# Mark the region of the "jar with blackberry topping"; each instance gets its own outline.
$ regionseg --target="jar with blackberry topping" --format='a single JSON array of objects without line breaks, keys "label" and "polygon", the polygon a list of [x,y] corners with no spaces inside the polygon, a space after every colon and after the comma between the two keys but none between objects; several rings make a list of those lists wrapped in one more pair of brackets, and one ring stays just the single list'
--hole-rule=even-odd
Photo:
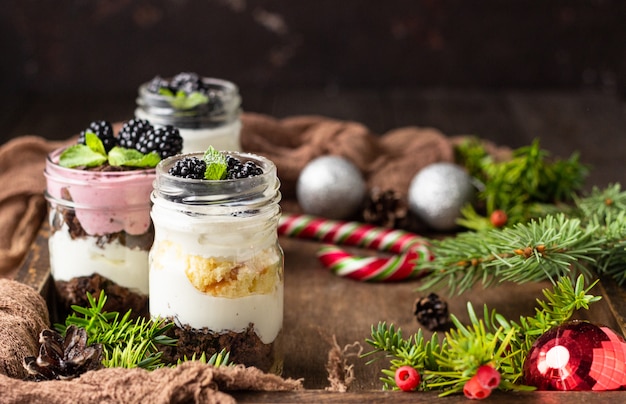
[{"label": "jar with blackberry topping", "polygon": [[241,119],[241,99],[238,88],[233,82],[217,78],[201,77],[195,73],[182,72],[170,78],[164,78],[157,76],[139,87],[135,117],[142,120],[147,120],[156,125],[171,125],[179,129],[180,133],[184,140],[183,153],[201,152],[212,146],[220,150],[228,150],[237,151],[241,149],[240,143]]},{"label": "jar with blackberry topping", "polygon": [[[133,124],[132,120],[122,124],[117,134],[109,121],[94,121],[79,135],[76,143],[56,150],[47,156],[44,174],[46,181],[45,196],[48,202],[50,233],[48,241],[51,274],[58,292],[61,305],[68,308],[73,304],[80,304],[90,286],[86,278],[98,275],[124,289],[117,289],[126,296],[140,296],[133,301],[146,302],[148,294],[148,254],[154,238],[154,232],[150,216],[151,205],[150,196],[156,176],[155,167],[161,159],[180,153],[182,141],[175,127],[162,133],[148,125],[139,140],[148,137],[160,137],[159,146],[145,153],[140,152],[132,145],[125,144],[122,140]],[[109,296],[109,300],[121,301],[121,296]]]},{"label": "jar with blackberry topping", "polygon": [[219,152],[211,147],[204,153],[185,154],[166,159],[157,166],[153,192],[151,217],[155,227],[155,240],[150,253],[150,316],[170,319],[176,325],[168,332],[179,341],[176,346],[165,348],[164,359],[171,361],[204,353],[209,356],[224,349],[229,352],[231,361],[278,374],[282,373],[282,356],[280,342],[283,318],[283,252],[278,242],[277,229],[280,212],[280,186],[274,163],[261,156],[239,152]]}]

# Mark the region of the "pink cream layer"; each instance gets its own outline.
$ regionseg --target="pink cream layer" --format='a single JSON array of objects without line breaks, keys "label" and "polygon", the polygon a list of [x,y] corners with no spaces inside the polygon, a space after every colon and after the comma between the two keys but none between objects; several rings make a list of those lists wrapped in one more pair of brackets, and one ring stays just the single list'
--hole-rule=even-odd
[{"label": "pink cream layer", "polygon": [[44,173],[47,181],[46,195],[52,208],[58,206],[64,208],[74,209],[78,220],[86,232],[90,235],[102,235],[124,231],[132,235],[144,234],[150,226],[150,195],[155,177],[155,169],[148,169],[114,172],[101,172],[67,168],[58,165],[59,157],[63,150],[59,148],[48,156]]}]

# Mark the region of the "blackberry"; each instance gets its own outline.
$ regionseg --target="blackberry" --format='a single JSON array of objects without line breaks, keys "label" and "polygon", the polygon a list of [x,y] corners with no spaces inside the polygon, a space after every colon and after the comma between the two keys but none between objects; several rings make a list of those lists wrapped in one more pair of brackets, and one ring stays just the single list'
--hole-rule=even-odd
[{"label": "blackberry", "polygon": [[174,165],[169,169],[168,173],[174,176],[179,177],[193,179],[204,179],[205,172],[207,167],[205,161],[196,157],[185,157],[180,160],[176,161]]},{"label": "blackberry", "polygon": [[132,149],[136,148],[136,145],[140,135],[152,128],[152,126],[147,120],[143,120],[134,118],[124,123],[118,134],[118,145],[125,148]]},{"label": "blackberry", "polygon": [[86,129],[80,132],[77,142],[80,144],[86,144],[86,132],[93,132],[102,142],[107,153],[118,143],[113,133],[113,129],[111,123],[102,119],[97,121],[92,121]]},{"label": "blackberry", "polygon": [[414,310],[414,314],[418,322],[430,331],[436,330],[449,323],[448,305],[435,293],[431,293],[426,297],[418,298],[415,303]]},{"label": "blackberry", "polygon": [[171,89],[169,87],[169,82],[161,77],[160,76],[156,76],[148,83],[147,90],[152,93],[159,94],[161,88]]},{"label": "blackberry", "polygon": [[228,155],[226,156],[227,168],[227,174],[226,179],[237,179],[251,177],[260,175],[264,172],[257,164],[252,161],[248,161],[243,163],[238,159],[232,156]]},{"label": "blackberry", "polygon": [[154,127],[141,134],[137,140],[135,148],[142,153],[147,154],[153,151],[157,152],[162,159],[179,154],[182,150],[183,140],[178,129],[170,125]]},{"label": "blackberry", "polygon": [[175,94],[178,91],[182,91],[188,94],[195,92],[200,92],[205,94],[209,91],[207,87],[200,76],[196,73],[182,72],[173,77],[170,82],[170,87]]}]

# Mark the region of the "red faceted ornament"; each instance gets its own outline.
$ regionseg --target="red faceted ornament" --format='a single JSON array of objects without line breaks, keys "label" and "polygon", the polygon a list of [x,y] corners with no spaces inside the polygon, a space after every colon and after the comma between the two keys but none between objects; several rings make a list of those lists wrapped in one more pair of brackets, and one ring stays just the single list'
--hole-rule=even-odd
[{"label": "red faceted ornament", "polygon": [[616,390],[626,386],[626,343],[623,338],[609,328],[582,321],[573,321],[551,329],[538,338],[529,352],[524,365],[524,383],[536,387],[540,390],[567,390],[582,391],[591,390],[595,391]]}]

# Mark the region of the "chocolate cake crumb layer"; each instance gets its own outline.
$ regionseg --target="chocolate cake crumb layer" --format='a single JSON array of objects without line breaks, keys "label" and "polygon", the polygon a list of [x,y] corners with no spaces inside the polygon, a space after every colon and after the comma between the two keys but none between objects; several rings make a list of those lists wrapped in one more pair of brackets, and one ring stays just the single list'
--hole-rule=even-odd
[{"label": "chocolate cake crumb layer", "polygon": [[149,317],[148,304],[148,297],[124,287],[105,277],[98,274],[93,275],[73,278],[69,281],[55,281],[56,289],[58,297],[58,310],[62,310],[66,315],[72,312],[71,305],[77,305],[83,307],[89,307],[87,296],[88,291],[96,300],[103,290],[107,298],[104,310],[108,312],[118,312],[124,315],[128,310],[132,310],[130,318]]},{"label": "chocolate cake crumb layer", "polygon": [[205,352],[207,359],[212,355],[224,349],[230,353],[230,359],[233,363],[253,366],[265,372],[280,374],[282,370],[282,358],[279,349],[280,334],[272,343],[266,344],[262,342],[254,330],[254,324],[250,323],[245,331],[237,333],[232,331],[220,333],[214,332],[207,328],[197,329],[193,328],[188,325],[179,325],[173,317],[167,319],[177,324],[168,331],[168,336],[179,340],[177,345],[160,347],[165,362],[175,363],[179,360],[190,359],[195,355],[197,359]]}]

